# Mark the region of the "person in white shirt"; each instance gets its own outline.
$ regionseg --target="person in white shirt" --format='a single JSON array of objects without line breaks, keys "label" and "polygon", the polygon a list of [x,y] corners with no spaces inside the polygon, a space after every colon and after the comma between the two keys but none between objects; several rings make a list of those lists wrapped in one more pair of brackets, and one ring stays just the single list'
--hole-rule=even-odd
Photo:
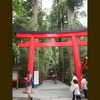
[{"label": "person in white shirt", "polygon": [[[74,88],[72,84],[74,84],[74,80],[77,80],[78,82],[78,80],[75,73],[73,71],[72,75],[72,79],[71,82],[70,82],[73,88]],[[75,95],[73,90],[72,93],[73,95],[72,100],[75,100]]]},{"label": "person in white shirt", "polygon": [[72,76],[72,82],[75,78],[78,82],[78,80],[75,73],[73,71]]},{"label": "person in white shirt", "polygon": [[85,77],[83,76],[82,75],[81,86],[82,88],[86,99],[87,97],[87,89],[88,91],[87,85],[87,81]]},{"label": "person in white shirt", "polygon": [[73,91],[74,95],[75,97],[73,99],[72,97],[72,100],[75,100],[75,98],[76,97],[77,100],[81,100],[81,96],[79,88],[78,82],[75,78],[72,83],[71,81],[71,83],[74,87],[74,93]]}]

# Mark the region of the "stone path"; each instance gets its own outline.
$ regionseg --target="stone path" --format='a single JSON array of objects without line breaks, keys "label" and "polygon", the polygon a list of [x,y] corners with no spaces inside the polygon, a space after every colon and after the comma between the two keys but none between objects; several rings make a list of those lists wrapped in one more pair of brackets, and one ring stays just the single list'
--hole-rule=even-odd
[{"label": "stone path", "polygon": [[[72,94],[70,90],[70,87],[64,84],[59,81],[57,81],[57,84],[54,84],[53,80],[47,80],[45,81],[44,82],[44,83],[38,87],[37,88],[33,88],[33,92],[35,92],[31,94],[34,100],[71,100],[72,96]],[[20,88],[16,89],[14,88],[12,89],[13,93],[12,96],[13,94],[13,100],[29,100],[27,99],[28,95],[23,93],[23,90],[24,92],[25,88]],[[85,100],[87,99],[83,99],[81,100]]]}]

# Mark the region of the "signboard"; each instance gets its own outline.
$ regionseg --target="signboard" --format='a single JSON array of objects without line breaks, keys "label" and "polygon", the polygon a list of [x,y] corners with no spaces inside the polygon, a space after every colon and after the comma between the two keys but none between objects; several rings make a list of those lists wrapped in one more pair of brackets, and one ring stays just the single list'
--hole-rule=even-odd
[{"label": "signboard", "polygon": [[12,73],[12,81],[15,82],[16,82],[16,89],[18,89],[19,79],[19,75],[20,77],[19,72],[21,70],[21,66],[20,68],[13,68]]},{"label": "signboard", "polygon": [[17,80],[17,71],[12,71],[12,80]]},{"label": "signboard", "polygon": [[39,86],[39,71],[34,71],[34,86]]}]

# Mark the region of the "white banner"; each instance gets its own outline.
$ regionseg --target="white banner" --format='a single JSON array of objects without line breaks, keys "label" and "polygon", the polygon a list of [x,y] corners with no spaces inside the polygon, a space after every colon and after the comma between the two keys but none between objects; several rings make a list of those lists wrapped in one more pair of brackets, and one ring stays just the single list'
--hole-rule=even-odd
[{"label": "white banner", "polygon": [[12,80],[17,80],[17,71],[12,71]]},{"label": "white banner", "polygon": [[39,84],[39,71],[34,71],[34,86],[38,86]]}]

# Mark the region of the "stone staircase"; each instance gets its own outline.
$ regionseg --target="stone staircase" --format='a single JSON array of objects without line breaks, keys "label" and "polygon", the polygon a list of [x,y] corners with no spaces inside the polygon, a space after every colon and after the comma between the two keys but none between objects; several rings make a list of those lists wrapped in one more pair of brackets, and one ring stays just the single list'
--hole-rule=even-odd
[{"label": "stone staircase", "polygon": [[[42,84],[38,87],[37,88],[33,88],[33,93],[31,93],[31,95],[33,98],[33,100],[72,100],[72,92],[70,91],[70,87],[67,85],[57,80],[57,85],[56,83],[55,85],[53,80],[45,80],[43,84]],[[12,97],[13,99],[11,100],[28,100],[28,95],[22,92],[26,89],[24,88],[18,88],[20,89],[13,88],[12,91]],[[81,93],[81,96],[84,97],[83,93]],[[83,98],[82,98],[82,100],[88,100]]]},{"label": "stone staircase", "polygon": [[47,78],[47,80],[52,80],[52,75],[48,75]]}]

